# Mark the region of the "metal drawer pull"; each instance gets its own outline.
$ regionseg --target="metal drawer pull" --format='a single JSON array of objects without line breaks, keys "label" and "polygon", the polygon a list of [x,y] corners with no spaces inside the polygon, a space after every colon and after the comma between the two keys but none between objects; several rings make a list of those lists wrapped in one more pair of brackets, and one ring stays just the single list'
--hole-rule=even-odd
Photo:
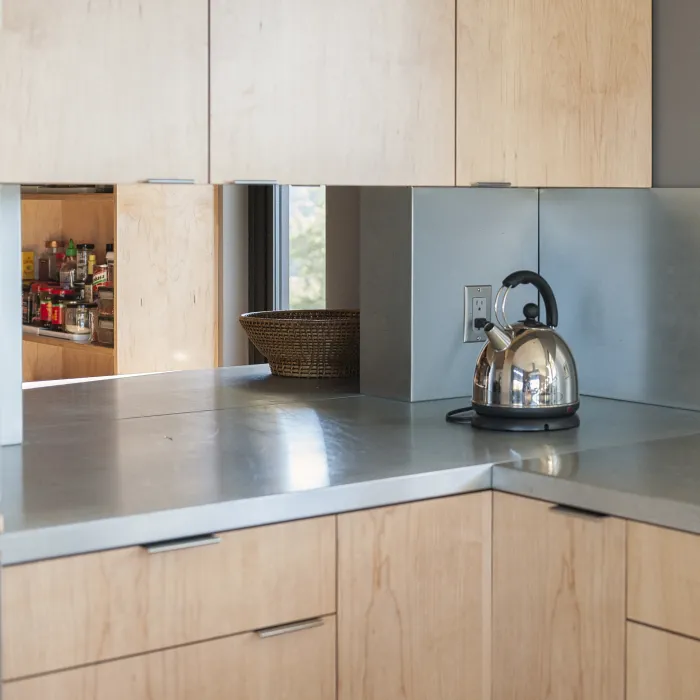
[{"label": "metal drawer pull", "polygon": [[234,180],[227,184],[242,185],[278,185],[278,180],[266,180],[244,179],[239,180]]},{"label": "metal drawer pull", "polygon": [[561,505],[555,505],[550,508],[551,512],[565,515],[569,515],[583,519],[595,521],[599,521],[609,517],[607,514],[569,506]]},{"label": "metal drawer pull", "polygon": [[146,184],[195,184],[195,180],[193,179],[162,178],[152,178],[145,181]]},{"label": "metal drawer pull", "polygon": [[314,619],[265,628],[257,630],[258,637],[262,639],[300,631],[314,628],[322,626],[325,621],[321,618],[314,618]]},{"label": "metal drawer pull", "polygon": [[510,187],[512,186],[510,182],[500,181],[478,181],[471,184],[472,187],[493,188],[499,188]]},{"label": "metal drawer pull", "polygon": [[193,537],[167,541],[143,546],[149,554],[153,554],[176,550],[184,549],[203,546],[217,544],[221,542],[221,537],[214,535],[204,535],[206,536]]}]

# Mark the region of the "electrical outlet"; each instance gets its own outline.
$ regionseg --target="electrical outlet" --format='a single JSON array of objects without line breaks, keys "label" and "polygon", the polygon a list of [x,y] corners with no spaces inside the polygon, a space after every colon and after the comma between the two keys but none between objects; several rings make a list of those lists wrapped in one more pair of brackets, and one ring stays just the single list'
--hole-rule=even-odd
[{"label": "electrical outlet", "polygon": [[484,342],[486,338],[483,328],[484,324],[491,321],[492,298],[492,287],[489,285],[473,285],[464,287],[464,342]]}]

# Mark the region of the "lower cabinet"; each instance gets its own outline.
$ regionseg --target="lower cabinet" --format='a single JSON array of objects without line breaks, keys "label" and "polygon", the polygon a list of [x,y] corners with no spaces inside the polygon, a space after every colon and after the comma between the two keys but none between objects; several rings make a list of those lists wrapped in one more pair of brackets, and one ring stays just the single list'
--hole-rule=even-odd
[{"label": "lower cabinet", "polygon": [[625,521],[572,511],[531,499],[495,493],[493,508],[493,700],[623,700],[625,692]]},{"label": "lower cabinet", "polygon": [[238,635],[8,683],[3,688],[3,700],[279,700],[334,700],[336,692],[335,663],[335,616]]},{"label": "lower cabinet", "polygon": [[630,622],[627,628],[627,700],[696,700],[699,694],[700,684],[700,641],[691,639]]},{"label": "lower cabinet", "polygon": [[338,516],[338,700],[485,700],[490,697],[491,492],[484,492],[352,513]]}]

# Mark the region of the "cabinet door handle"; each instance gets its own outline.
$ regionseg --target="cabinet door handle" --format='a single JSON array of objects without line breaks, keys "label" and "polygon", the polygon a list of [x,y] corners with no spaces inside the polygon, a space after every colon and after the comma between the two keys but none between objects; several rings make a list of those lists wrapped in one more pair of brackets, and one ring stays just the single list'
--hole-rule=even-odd
[{"label": "cabinet door handle", "polygon": [[145,184],[183,184],[188,185],[195,184],[195,180],[193,179],[162,178],[153,178],[145,180]]},{"label": "cabinet door handle", "polygon": [[263,628],[256,631],[260,639],[262,639],[300,631],[314,628],[322,626],[325,621],[321,618],[315,618],[313,619],[271,627]]},{"label": "cabinet door handle", "polygon": [[171,540],[145,545],[143,546],[149,554],[155,554],[170,551],[210,545],[221,543],[221,537],[214,535],[206,535],[204,536],[194,537]]},{"label": "cabinet door handle", "polygon": [[551,513],[558,513],[563,515],[567,515],[593,521],[599,521],[609,517],[607,514],[564,505],[555,505],[550,508]]},{"label": "cabinet door handle", "polygon": [[478,181],[471,183],[471,187],[494,188],[507,188],[512,186],[511,182],[503,181]]}]

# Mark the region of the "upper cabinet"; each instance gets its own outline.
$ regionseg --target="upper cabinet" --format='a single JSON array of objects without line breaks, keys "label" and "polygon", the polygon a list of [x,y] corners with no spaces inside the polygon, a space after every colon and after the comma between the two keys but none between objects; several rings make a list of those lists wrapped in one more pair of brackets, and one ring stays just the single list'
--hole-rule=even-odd
[{"label": "upper cabinet", "polygon": [[131,182],[153,178],[176,178],[207,182],[208,0],[60,0],[3,0],[0,28],[0,182]]},{"label": "upper cabinet", "polygon": [[469,185],[479,181],[505,182],[524,187],[651,187],[651,0],[528,0],[457,0],[458,27],[457,66],[457,185]]},{"label": "upper cabinet", "polygon": [[274,180],[290,184],[454,185],[455,129],[455,6],[453,0],[231,0],[211,0],[211,182],[219,183],[237,180]]}]

